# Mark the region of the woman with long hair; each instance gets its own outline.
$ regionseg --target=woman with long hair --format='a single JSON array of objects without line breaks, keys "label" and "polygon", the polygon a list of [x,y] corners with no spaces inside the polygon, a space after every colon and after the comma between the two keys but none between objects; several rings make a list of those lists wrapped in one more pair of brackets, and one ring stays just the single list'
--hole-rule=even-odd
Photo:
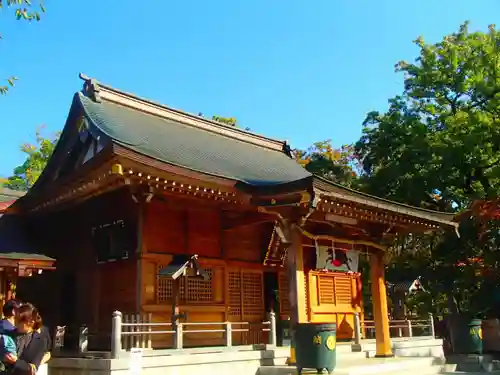
[{"label": "woman with long hair", "polygon": [[42,329],[42,318],[36,307],[29,303],[21,305],[17,310],[16,319],[17,339],[16,337],[17,351],[17,356],[10,354],[5,355],[4,361],[12,364],[11,370],[12,374],[19,375],[35,375],[46,356],[48,349],[50,338],[46,329]]}]

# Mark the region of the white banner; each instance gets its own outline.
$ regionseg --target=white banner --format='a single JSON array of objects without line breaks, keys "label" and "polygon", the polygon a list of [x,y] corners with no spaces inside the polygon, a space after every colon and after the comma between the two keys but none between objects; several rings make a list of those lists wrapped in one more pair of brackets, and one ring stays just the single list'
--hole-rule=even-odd
[{"label": "white banner", "polygon": [[359,256],[359,250],[335,248],[324,246],[317,246],[316,251],[317,259],[316,268],[319,269],[337,272],[358,272]]}]

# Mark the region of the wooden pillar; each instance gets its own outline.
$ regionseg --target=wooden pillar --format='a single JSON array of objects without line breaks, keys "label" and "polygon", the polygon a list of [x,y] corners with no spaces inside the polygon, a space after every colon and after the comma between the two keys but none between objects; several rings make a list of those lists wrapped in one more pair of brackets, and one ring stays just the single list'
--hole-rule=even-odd
[{"label": "wooden pillar", "polygon": [[136,313],[142,313],[143,297],[143,287],[144,289],[143,280],[143,260],[142,260],[145,249],[144,232],[144,223],[146,212],[146,203],[142,200],[137,203],[137,228],[136,226],[137,234],[136,263]]},{"label": "wooden pillar", "polygon": [[389,320],[387,302],[387,294],[384,273],[384,267],[383,252],[373,249],[370,258],[370,274],[372,293],[373,312],[375,324],[376,344],[376,357],[393,357],[392,351],[389,327]]},{"label": "wooden pillar", "polygon": [[[286,262],[288,279],[289,279],[289,293],[290,315],[290,326],[293,332],[297,323],[307,322],[305,284],[305,278],[303,266],[303,258],[302,235],[298,228],[293,223],[290,229],[291,237],[291,244],[287,252]],[[295,350],[293,342],[290,351],[290,356],[287,361],[289,365],[295,365]]]},{"label": "wooden pillar", "polygon": [[292,243],[287,252],[287,270],[289,281],[289,291],[290,315],[291,324],[292,326],[298,323],[307,322],[305,284],[305,278],[303,264],[303,258],[302,235],[300,231],[294,226],[292,226]]}]

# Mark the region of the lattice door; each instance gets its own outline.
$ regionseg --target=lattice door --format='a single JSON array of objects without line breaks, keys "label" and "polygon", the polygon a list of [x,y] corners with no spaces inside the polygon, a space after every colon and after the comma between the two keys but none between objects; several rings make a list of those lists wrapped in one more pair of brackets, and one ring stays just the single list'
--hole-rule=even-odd
[{"label": "lattice door", "polygon": [[[228,321],[241,322],[257,323],[261,322],[265,315],[263,291],[263,275],[262,271],[256,271],[236,269],[227,269],[228,300]],[[236,344],[253,344],[260,343],[263,339],[260,326],[257,324],[252,325],[238,325],[233,327],[238,328],[249,329],[249,332],[233,332],[233,342]]]},{"label": "lattice door", "polygon": [[243,305],[243,321],[258,321],[263,318],[264,310],[263,285],[263,273],[260,271],[243,270],[242,273],[242,283]]},{"label": "lattice door", "polygon": [[242,293],[241,274],[240,269],[229,269],[227,273],[228,297],[228,303],[229,307],[228,312],[228,321],[242,321],[242,301],[241,297]]},{"label": "lattice door", "polygon": [[[263,288],[263,275],[262,271],[242,270],[241,276],[243,307],[243,313],[242,320],[246,322],[255,323],[261,322],[265,315],[264,297]],[[249,331],[244,336],[244,344],[256,344],[265,342],[265,338],[259,325],[249,325]]]},{"label": "lattice door", "polygon": [[284,272],[280,272],[278,276],[278,284],[280,303],[280,313],[282,320],[290,316],[289,292],[289,286],[288,275]]}]

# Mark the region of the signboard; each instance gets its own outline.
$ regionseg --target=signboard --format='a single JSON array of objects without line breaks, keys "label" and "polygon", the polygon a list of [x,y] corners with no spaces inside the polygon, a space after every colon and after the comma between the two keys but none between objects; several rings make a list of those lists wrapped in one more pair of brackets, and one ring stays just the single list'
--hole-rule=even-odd
[{"label": "signboard", "polygon": [[142,371],[142,349],[136,348],[131,348],[130,352],[129,373],[131,375],[140,375]]},{"label": "signboard", "polygon": [[358,272],[359,256],[359,250],[341,248],[334,245],[332,247],[324,246],[317,246],[316,250],[317,256],[316,268],[318,269],[336,272]]}]

